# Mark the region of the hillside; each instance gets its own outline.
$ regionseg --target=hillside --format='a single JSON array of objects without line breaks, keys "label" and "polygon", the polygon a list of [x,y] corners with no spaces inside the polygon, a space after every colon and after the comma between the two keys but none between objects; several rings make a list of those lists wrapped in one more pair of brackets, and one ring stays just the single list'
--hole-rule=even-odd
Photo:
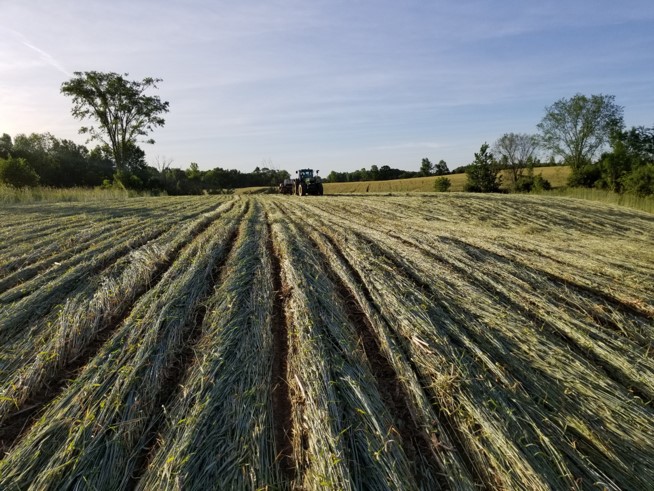
[{"label": "hillside", "polygon": [[[325,192],[331,194],[366,193],[403,192],[427,192],[434,191],[434,182],[437,177],[432,176],[430,177],[424,177],[386,181],[368,181],[344,183],[327,183],[325,186]],[[550,167],[535,168],[535,174],[541,173],[545,179],[549,180],[553,187],[560,187],[566,184],[569,173],[569,168],[565,166],[554,166]],[[445,176],[452,181],[451,191],[463,191],[467,179],[466,174],[453,174]]]}]

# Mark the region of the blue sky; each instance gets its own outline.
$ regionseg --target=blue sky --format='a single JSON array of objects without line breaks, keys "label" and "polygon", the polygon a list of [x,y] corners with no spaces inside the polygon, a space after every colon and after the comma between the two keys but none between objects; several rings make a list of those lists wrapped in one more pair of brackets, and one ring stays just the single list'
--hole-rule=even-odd
[{"label": "blue sky", "polygon": [[469,163],[483,142],[491,143],[506,132],[534,133],[547,105],[576,93],[616,95],[616,102],[625,108],[625,124],[654,126],[654,1],[619,1],[386,1],[348,0],[190,1],[0,0],[0,133],[47,132],[82,143],[86,140],[76,132],[82,124],[70,116],[71,101],[59,93],[60,85],[76,71],[96,70],[129,73],[134,80],[149,76],[163,79],[157,94],[171,103],[165,126],[152,133],[156,145],[142,145],[151,164],[157,159],[173,160],[173,166],[185,168],[194,161],[204,170],[218,166],[250,171],[261,164],[291,171],[306,166],[328,171],[353,170],[375,164],[417,170],[423,157],[446,161],[451,168]]}]

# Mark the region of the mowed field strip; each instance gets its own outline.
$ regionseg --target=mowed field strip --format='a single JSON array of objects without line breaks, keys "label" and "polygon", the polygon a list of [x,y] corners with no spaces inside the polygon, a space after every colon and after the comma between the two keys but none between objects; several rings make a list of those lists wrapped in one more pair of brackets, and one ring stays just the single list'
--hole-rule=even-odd
[{"label": "mowed field strip", "polygon": [[121,201],[8,205],[0,212],[0,489],[199,490],[214,489],[647,490],[654,480],[654,214],[579,200],[537,196],[446,193],[416,196],[309,196],[246,195],[132,199]]}]

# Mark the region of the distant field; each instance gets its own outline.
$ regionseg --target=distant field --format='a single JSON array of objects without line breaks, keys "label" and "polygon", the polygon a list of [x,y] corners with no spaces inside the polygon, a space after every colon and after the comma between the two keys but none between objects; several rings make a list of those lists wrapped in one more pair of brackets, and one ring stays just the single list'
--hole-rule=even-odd
[{"label": "distant field", "polygon": [[[325,186],[325,193],[332,194],[366,193],[401,192],[427,192],[434,191],[434,182],[437,177],[433,176],[431,177],[425,177],[385,181],[369,181],[342,183],[327,183]],[[552,167],[544,167],[535,169],[535,174],[542,174],[545,179],[549,180],[553,187],[559,187],[565,185],[569,174],[569,167],[565,166],[554,166]],[[466,174],[454,174],[445,176],[452,181],[451,191],[463,191],[467,178]]]},{"label": "distant field", "polygon": [[202,490],[209,489],[324,490],[390,489],[459,491],[647,490],[654,481],[654,216],[606,204],[550,196],[450,193],[403,196],[213,196],[138,198],[107,201],[13,204],[0,207],[0,488],[4,490]]}]

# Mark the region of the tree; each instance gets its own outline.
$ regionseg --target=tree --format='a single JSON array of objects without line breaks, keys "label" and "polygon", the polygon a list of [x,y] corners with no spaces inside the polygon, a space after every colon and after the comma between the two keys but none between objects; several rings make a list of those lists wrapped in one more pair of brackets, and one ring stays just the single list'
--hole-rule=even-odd
[{"label": "tree", "polygon": [[[97,140],[108,146],[112,153],[118,172],[129,173],[131,163],[140,161],[134,156],[138,138],[145,137],[156,128],[165,124],[162,114],[168,112],[169,103],[161,101],[159,97],[146,95],[145,91],[151,88],[157,88],[157,83],[162,80],[148,77],[139,82],[127,80],[128,74],[120,75],[112,72],[108,73],[91,71],[87,72],[74,72],[74,78],[62,84],[61,91],[64,95],[72,97],[73,104],[72,115],[78,119],[91,119],[97,122],[98,126],[85,126],[80,129],[80,133],[89,135],[89,141]],[[147,143],[155,143],[151,138]]]},{"label": "tree", "polygon": [[15,187],[32,187],[37,185],[39,181],[39,176],[27,163],[24,158],[13,158],[10,156],[6,159],[0,159],[0,181],[8,185]]},{"label": "tree", "polygon": [[494,153],[500,157],[501,161],[509,171],[509,175],[511,183],[511,187],[515,190],[517,184],[523,174],[524,169],[535,160],[535,156],[538,145],[538,140],[535,135],[510,133],[507,133],[502,136],[494,143],[493,148]]},{"label": "tree", "polygon": [[633,127],[627,131],[617,131],[612,134],[611,139],[612,150],[602,155],[599,165],[601,176],[593,185],[602,188],[606,188],[612,191],[619,192],[626,190],[624,184],[628,181],[633,189],[634,180],[628,176],[634,173],[645,176],[639,169],[648,164],[654,164],[654,128],[641,127]]},{"label": "tree", "polygon": [[565,163],[572,167],[573,172],[592,162],[599,150],[609,142],[610,135],[623,127],[623,108],[615,104],[615,97],[611,95],[591,95],[590,98],[579,93],[569,99],[560,99],[551,106],[546,108],[546,113],[541,122],[537,125],[541,133],[541,145],[554,155],[562,157]]},{"label": "tree", "polygon": [[4,159],[8,158],[12,151],[13,143],[10,135],[4,132],[0,138],[0,159]]},{"label": "tree", "polygon": [[449,174],[449,169],[445,161],[441,159],[434,167],[433,172],[436,175],[442,176],[443,175]]},{"label": "tree", "polygon": [[427,176],[431,175],[434,169],[433,165],[428,158],[423,158],[422,161],[420,169],[420,174],[423,176]]},{"label": "tree", "polygon": [[488,151],[489,145],[485,142],[480,148],[479,152],[474,154],[476,159],[466,168],[467,180],[465,187],[465,191],[476,192],[499,192],[500,189],[501,179],[498,175],[498,168],[497,163],[492,153]]}]

